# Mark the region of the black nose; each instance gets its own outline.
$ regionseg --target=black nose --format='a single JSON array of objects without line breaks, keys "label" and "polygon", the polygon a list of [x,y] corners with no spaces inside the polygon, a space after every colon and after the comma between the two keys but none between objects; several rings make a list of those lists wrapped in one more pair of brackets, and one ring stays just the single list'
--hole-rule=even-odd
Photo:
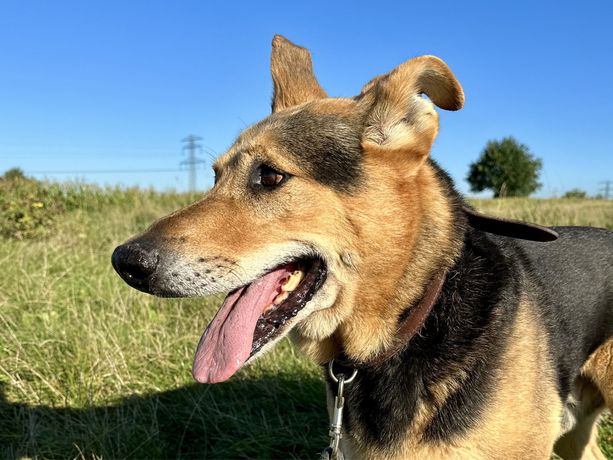
[{"label": "black nose", "polygon": [[149,280],[156,269],[158,264],[159,255],[157,250],[143,248],[139,243],[129,243],[117,247],[114,251],[112,257],[112,265],[119,275],[132,287],[148,292],[149,288]]}]

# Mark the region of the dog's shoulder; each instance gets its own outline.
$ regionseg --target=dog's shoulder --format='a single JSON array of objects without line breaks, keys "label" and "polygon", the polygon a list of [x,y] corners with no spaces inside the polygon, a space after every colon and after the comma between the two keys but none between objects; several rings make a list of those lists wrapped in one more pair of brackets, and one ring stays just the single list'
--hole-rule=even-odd
[{"label": "dog's shoulder", "polygon": [[555,241],[544,243],[509,239],[504,237],[492,237],[506,259],[519,268],[522,294],[532,299],[535,316],[545,327],[547,342],[551,357],[556,366],[560,396],[565,400],[580,369],[590,354],[613,335],[613,232],[604,229],[585,227],[553,227],[560,237]]}]

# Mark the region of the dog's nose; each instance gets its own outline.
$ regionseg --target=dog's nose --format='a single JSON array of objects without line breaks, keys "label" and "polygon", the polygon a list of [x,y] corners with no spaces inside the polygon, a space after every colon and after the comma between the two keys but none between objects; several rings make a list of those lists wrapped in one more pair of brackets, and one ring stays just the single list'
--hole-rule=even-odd
[{"label": "dog's nose", "polygon": [[112,258],[112,265],[119,275],[131,286],[140,290],[147,292],[149,287],[149,280],[151,276],[155,271],[158,265],[159,255],[158,251],[154,249],[147,249],[136,243],[127,243],[116,248],[113,253]]}]

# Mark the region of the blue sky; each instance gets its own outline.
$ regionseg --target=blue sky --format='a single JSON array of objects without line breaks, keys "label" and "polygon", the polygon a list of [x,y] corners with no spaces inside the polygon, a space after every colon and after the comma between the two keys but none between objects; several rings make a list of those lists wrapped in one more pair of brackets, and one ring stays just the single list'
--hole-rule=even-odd
[{"label": "blue sky", "polygon": [[[442,114],[440,135],[433,148],[433,156],[449,171],[462,191],[469,191],[465,179],[469,163],[476,159],[487,140],[513,135],[544,161],[541,196],[559,195],[575,186],[596,194],[601,180],[613,180],[613,5],[610,1],[592,2],[409,2],[307,2],[103,1],[89,2],[4,0],[0,6],[0,171],[17,165],[27,172],[176,169],[182,159],[180,140],[190,133],[198,134],[212,154],[224,152],[242,128],[269,114],[272,83],[268,72],[271,37],[278,32],[311,50],[318,79],[331,96],[354,96],[367,80],[418,54],[434,54],[446,60],[462,84],[466,94],[466,106],[462,111]],[[139,185],[184,190],[187,186],[187,172],[77,174],[86,180],[107,184]],[[199,171],[199,187],[211,184],[210,157],[206,168]],[[76,175],[49,175],[62,179]]]}]

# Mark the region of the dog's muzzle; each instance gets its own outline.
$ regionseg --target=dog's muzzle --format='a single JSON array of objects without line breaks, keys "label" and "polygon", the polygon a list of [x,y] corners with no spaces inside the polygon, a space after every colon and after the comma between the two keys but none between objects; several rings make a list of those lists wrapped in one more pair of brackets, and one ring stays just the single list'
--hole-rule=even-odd
[{"label": "dog's muzzle", "polygon": [[136,242],[122,244],[116,248],[112,255],[112,264],[114,268],[126,283],[135,288],[148,293],[150,289],[150,281],[152,276],[155,272],[159,261],[159,253],[157,249],[147,248]]}]

